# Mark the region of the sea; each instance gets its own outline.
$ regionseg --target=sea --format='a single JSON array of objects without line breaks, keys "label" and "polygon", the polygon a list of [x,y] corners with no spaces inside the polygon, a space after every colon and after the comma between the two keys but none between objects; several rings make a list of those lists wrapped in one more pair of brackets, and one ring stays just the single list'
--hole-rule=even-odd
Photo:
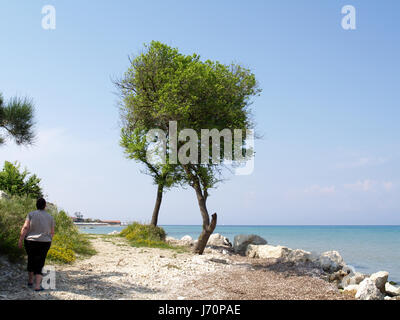
[{"label": "sea", "polygon": [[[325,251],[335,250],[339,252],[347,264],[359,272],[369,274],[379,271],[389,271],[389,281],[400,283],[400,226],[237,226],[220,225],[216,227],[214,233],[219,233],[228,238],[232,243],[235,236],[241,234],[256,234],[267,240],[268,244],[286,246],[293,249],[301,249],[317,253],[321,253]],[[162,225],[169,236],[179,239],[186,235],[191,236],[194,240],[201,234],[201,226],[187,225]],[[97,234],[107,234],[115,230],[120,232],[125,226],[99,226],[95,227],[80,227],[81,232]]]}]

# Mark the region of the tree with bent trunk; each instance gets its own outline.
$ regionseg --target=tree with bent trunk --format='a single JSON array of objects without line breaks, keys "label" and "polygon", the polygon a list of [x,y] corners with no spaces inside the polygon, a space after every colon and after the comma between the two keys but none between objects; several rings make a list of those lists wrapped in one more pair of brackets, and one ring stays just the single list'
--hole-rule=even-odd
[{"label": "tree with bent trunk", "polygon": [[[186,137],[172,137],[170,128],[171,122],[176,123],[177,133],[189,128],[197,138],[191,139],[191,143],[195,145],[197,150],[204,148],[204,141],[198,138],[202,136],[202,130],[227,130],[231,132],[235,130],[246,130],[254,128],[249,109],[251,97],[257,95],[259,91],[254,74],[247,69],[235,64],[225,65],[218,62],[206,61],[201,61],[199,54],[183,55],[177,50],[159,42],[154,41],[145,46],[145,51],[132,60],[130,67],[122,80],[118,81],[118,85],[122,92],[124,110],[128,110],[124,119],[128,122],[126,127],[139,128],[145,132],[154,129],[160,129],[165,132],[169,142],[167,149],[166,164],[177,164],[176,170],[183,175],[183,182],[193,188],[196,194],[202,218],[202,232],[194,249],[196,253],[202,254],[209,238],[215,228],[217,221],[217,214],[209,215],[207,207],[207,201],[210,189],[215,187],[218,182],[225,160],[230,160],[227,151],[233,147],[226,138],[215,142],[209,137],[207,151],[211,151],[215,145],[219,145],[217,160],[209,154],[205,158],[191,149],[177,157],[177,151],[186,145]],[[247,153],[246,137],[242,136],[239,143],[241,154],[250,157]],[[189,162],[182,158],[190,158]]]}]

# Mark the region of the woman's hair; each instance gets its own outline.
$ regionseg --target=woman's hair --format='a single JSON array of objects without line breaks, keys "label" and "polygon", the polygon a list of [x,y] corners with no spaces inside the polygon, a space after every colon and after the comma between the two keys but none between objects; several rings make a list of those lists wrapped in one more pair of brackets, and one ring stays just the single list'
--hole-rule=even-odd
[{"label": "woman's hair", "polygon": [[46,206],[46,202],[45,199],[41,198],[39,198],[36,203],[36,206],[38,210],[44,210]]}]

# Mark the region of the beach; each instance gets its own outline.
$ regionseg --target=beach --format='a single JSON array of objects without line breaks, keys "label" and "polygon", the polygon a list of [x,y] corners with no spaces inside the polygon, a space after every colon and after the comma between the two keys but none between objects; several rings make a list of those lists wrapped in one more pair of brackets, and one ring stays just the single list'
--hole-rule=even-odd
[{"label": "beach", "polygon": [[98,253],[87,259],[77,259],[72,265],[55,265],[56,288],[36,293],[26,285],[25,265],[10,265],[2,260],[0,266],[0,299],[77,300],[120,300],[155,299],[178,300],[204,299],[217,300],[223,299],[312,300],[332,300],[355,299],[349,295],[341,293],[336,286],[326,280],[326,276],[320,270],[307,265],[295,265],[277,262],[273,260],[252,258],[238,255],[224,249],[207,247],[203,256],[195,255],[189,250],[181,251],[152,248],[138,248],[130,246],[126,239],[117,236],[91,235],[90,240]]}]

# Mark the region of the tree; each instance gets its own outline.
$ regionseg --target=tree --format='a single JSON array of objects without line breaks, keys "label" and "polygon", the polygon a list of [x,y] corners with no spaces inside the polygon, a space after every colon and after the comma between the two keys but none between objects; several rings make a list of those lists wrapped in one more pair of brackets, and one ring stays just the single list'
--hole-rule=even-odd
[{"label": "tree", "polygon": [[[6,135],[14,139],[17,144],[29,145],[33,143],[34,137],[33,127],[34,125],[34,109],[32,101],[27,98],[20,98],[16,97],[11,99],[8,103],[5,103],[2,95],[0,93],[0,128],[5,131]],[[5,136],[0,135],[0,145],[5,143]]]},{"label": "tree", "polygon": [[6,161],[3,169],[0,173],[0,190],[4,191],[10,195],[25,196],[25,195],[36,198],[39,198],[43,196],[41,187],[39,186],[41,180],[36,175],[32,175],[25,169],[22,171],[20,171],[20,165],[17,163],[13,164],[7,161]]},{"label": "tree", "polygon": [[[204,147],[205,142],[198,138],[202,136],[203,130],[227,130],[231,133],[235,130],[247,130],[254,127],[249,109],[251,97],[257,95],[260,91],[257,85],[255,77],[249,70],[234,64],[227,66],[218,62],[206,61],[201,61],[199,55],[195,54],[186,56],[178,52],[178,50],[156,41],[152,41],[149,45],[145,45],[145,51],[130,61],[131,65],[124,77],[119,83],[123,98],[123,104],[128,111],[126,115],[127,127],[140,128],[142,133],[157,128],[165,131],[169,142],[167,147],[168,151],[164,164],[177,164],[176,171],[183,173],[183,182],[195,190],[203,223],[202,232],[195,248],[196,253],[202,254],[209,237],[214,230],[217,222],[216,212],[210,218],[207,207],[207,201],[210,189],[215,187],[220,180],[224,160],[230,160],[225,151],[233,148],[228,139],[215,141],[209,136],[208,141],[208,152],[216,145],[220,146],[218,154],[218,161],[206,161],[198,153],[193,155],[191,149],[188,149],[190,161],[182,161],[181,157],[174,157],[173,149],[180,149],[186,145],[185,137],[178,139],[175,144],[171,143],[170,128],[171,121],[176,122],[176,128],[178,132],[189,128],[193,134],[191,140],[195,145],[194,151]],[[246,144],[246,139],[243,135],[240,139],[240,153],[249,156]],[[206,160],[216,160],[208,154]]]},{"label": "tree", "polygon": [[164,191],[169,189],[179,184],[182,179],[182,175],[179,171],[177,165],[173,165],[167,162],[163,163],[155,164],[148,160],[148,155],[150,151],[150,142],[147,141],[146,136],[146,132],[137,125],[132,131],[128,124],[121,129],[121,138],[120,145],[123,147],[128,158],[143,164],[145,168],[144,173],[151,176],[155,185],[157,185],[157,192],[155,205],[153,211],[151,222],[151,225],[157,226],[160,208]]}]

